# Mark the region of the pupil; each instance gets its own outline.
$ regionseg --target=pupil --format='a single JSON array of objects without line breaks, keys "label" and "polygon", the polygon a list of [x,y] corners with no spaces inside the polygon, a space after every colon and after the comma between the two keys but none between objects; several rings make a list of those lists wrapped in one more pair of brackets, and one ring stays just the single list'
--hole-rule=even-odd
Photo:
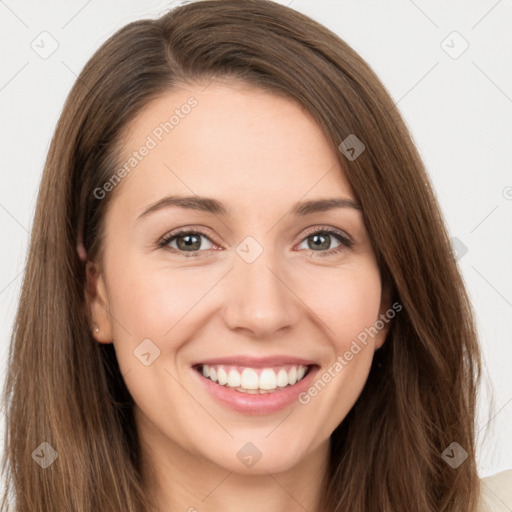
[{"label": "pupil", "polygon": [[[199,249],[200,247],[200,238],[196,235],[184,235],[177,238],[178,245],[181,249],[186,248]],[[315,249],[321,248],[328,249],[330,245],[329,237],[324,235],[315,234],[309,237],[313,239],[313,244],[312,248]]]},{"label": "pupil", "polygon": [[315,243],[321,238],[322,238],[324,239],[324,243],[319,245],[316,245],[313,247],[320,248],[318,247],[328,249],[330,245],[330,242],[328,237],[324,235],[320,235],[316,234],[314,235],[312,235],[312,237],[315,241]]},{"label": "pupil", "polygon": [[[196,235],[183,235],[177,239],[177,243],[180,248],[180,249],[187,248],[199,249],[200,247],[200,238]],[[191,240],[195,239],[195,241]],[[181,241],[186,240],[183,242]]]}]

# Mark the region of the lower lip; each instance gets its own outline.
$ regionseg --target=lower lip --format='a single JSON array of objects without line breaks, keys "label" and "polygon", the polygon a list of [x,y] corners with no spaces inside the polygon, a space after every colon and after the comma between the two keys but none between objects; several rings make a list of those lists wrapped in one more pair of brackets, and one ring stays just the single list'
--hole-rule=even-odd
[{"label": "lower lip", "polygon": [[319,368],[315,365],[309,369],[308,373],[302,380],[295,384],[269,393],[261,394],[251,394],[238,391],[218,384],[205,377],[201,373],[194,369],[192,370],[202,384],[217,401],[231,409],[241,413],[254,414],[268,414],[282,410],[298,401],[299,394],[305,391],[310,385]]}]

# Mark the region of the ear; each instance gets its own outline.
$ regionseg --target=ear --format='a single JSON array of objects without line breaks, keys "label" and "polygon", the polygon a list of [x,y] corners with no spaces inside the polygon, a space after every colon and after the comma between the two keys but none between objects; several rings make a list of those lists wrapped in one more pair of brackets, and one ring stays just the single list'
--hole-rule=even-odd
[{"label": "ear", "polygon": [[[374,346],[375,350],[381,348],[385,341],[391,325],[392,319],[395,315],[395,311],[391,308],[391,297],[390,286],[384,284],[382,289],[381,298],[381,302],[379,310],[379,315],[376,321],[376,326],[381,327],[374,340]],[[388,313],[391,311],[393,312],[392,316]]]},{"label": "ear", "polygon": [[110,305],[103,275],[95,262],[89,261],[86,264],[86,292],[87,302],[91,318],[93,323],[92,330],[93,335],[96,340],[101,343],[110,343],[113,341],[111,316],[110,309]]}]

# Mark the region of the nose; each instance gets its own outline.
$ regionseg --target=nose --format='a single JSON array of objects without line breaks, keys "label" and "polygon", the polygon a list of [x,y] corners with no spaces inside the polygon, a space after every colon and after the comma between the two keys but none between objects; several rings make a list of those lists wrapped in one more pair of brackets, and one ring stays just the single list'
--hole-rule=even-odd
[{"label": "nose", "polygon": [[249,332],[251,336],[259,338],[267,338],[282,330],[294,327],[300,317],[300,300],[293,292],[293,284],[289,272],[286,272],[269,250],[264,250],[255,261],[250,264],[236,253],[234,260],[234,267],[228,275],[228,280],[226,284],[227,296],[224,309],[224,320],[229,329]]}]

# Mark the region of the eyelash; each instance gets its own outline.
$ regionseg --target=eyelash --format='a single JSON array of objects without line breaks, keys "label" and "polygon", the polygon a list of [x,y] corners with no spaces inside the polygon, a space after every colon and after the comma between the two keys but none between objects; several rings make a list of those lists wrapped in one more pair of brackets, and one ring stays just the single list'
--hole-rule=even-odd
[{"label": "eyelash", "polygon": [[[353,245],[353,241],[341,231],[327,227],[320,227],[307,233],[301,241],[301,243],[310,236],[317,234],[327,234],[332,236],[337,239],[340,243],[338,247],[324,251],[310,251],[317,253],[322,257],[328,256],[339,252],[347,248],[351,248]],[[198,257],[202,251],[201,250],[188,252],[169,247],[168,246],[169,243],[179,236],[187,234],[192,235],[200,235],[205,237],[211,241],[207,234],[199,230],[191,230],[186,228],[172,232],[164,236],[158,243],[158,247],[177,253],[182,254],[186,257]]]}]

